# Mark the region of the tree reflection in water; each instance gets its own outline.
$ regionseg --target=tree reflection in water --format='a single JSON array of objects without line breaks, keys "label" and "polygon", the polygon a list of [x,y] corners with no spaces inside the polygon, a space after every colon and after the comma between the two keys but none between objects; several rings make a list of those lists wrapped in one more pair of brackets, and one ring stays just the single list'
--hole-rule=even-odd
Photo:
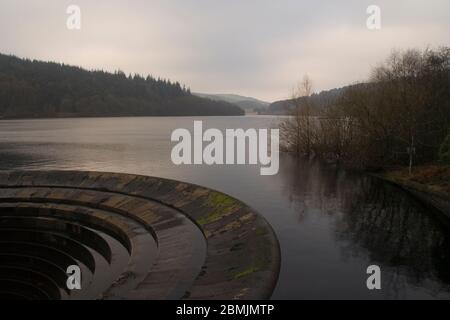
[{"label": "tree reflection in water", "polygon": [[350,254],[359,254],[360,248],[368,249],[371,260],[389,268],[391,272],[387,274],[392,279],[386,279],[385,283],[392,286],[392,292],[400,292],[398,286],[402,286],[401,280],[404,279],[413,285],[428,286],[431,291],[437,293],[448,288],[450,281],[450,235],[446,226],[438,220],[438,213],[426,208],[417,201],[398,188],[369,177],[361,177],[355,185],[352,197],[346,197],[343,202],[342,211],[345,213],[336,228],[338,239],[343,240],[348,240],[349,246],[342,249]]},{"label": "tree reflection in water", "polygon": [[[450,291],[450,234],[447,220],[439,213],[426,207],[401,189],[371,177],[349,172],[317,163],[300,162],[280,168],[280,173],[285,181],[289,181],[285,186],[288,197],[299,213],[299,220],[305,219],[305,215],[317,213],[329,215],[333,217],[334,233],[343,259],[358,256],[366,256],[368,261],[381,267],[383,291],[387,293],[387,298],[400,298],[407,292],[405,286],[415,286],[425,288],[433,296]],[[295,168],[294,175],[291,168]]]}]

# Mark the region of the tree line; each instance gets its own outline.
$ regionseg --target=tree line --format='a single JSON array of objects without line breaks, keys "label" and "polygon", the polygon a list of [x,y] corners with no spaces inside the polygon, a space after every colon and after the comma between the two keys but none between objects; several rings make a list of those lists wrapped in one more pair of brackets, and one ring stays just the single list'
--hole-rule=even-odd
[{"label": "tree line", "polygon": [[138,74],[126,76],[121,70],[111,73],[100,71],[90,71],[77,67],[57,63],[23,59],[13,56],[0,54],[0,118],[49,117],[92,116],[182,116],[205,115],[240,115],[244,113],[240,108],[230,103],[209,100],[192,95],[189,89],[177,82],[150,76],[144,77]]},{"label": "tree line", "polygon": [[334,102],[315,115],[310,111],[315,109],[311,94],[312,81],[309,77],[305,77],[294,94],[292,116],[282,123],[282,143],[285,150],[301,156],[316,157],[360,168],[380,168],[399,165],[411,165],[443,161],[448,153],[444,141],[448,146],[450,122],[450,48],[445,47],[437,49],[395,51],[382,63],[373,69],[368,81],[347,87]]}]

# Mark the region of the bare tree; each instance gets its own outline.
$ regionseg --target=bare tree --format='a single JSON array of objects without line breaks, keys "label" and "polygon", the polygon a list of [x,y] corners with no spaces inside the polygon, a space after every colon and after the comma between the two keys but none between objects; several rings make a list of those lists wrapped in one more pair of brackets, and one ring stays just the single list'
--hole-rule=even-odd
[{"label": "bare tree", "polygon": [[281,135],[286,149],[300,155],[317,156],[326,160],[341,161],[360,167],[379,168],[394,165],[407,165],[411,171],[414,165],[437,160],[440,145],[444,141],[450,126],[450,48],[443,47],[437,50],[410,50],[392,53],[390,57],[373,70],[369,81],[347,87],[336,101],[321,112],[320,117],[312,117],[311,109],[317,115],[318,107],[311,108],[312,83],[309,77],[305,76],[294,91],[292,102],[292,116],[283,123]]},{"label": "bare tree", "polygon": [[282,140],[284,146],[288,151],[293,152],[298,156],[302,155],[310,157],[312,153],[312,140],[311,107],[311,100],[310,98],[313,92],[313,87],[311,78],[306,74],[301,81],[297,84],[292,93],[290,102],[292,111],[289,118],[287,119],[281,124]]}]

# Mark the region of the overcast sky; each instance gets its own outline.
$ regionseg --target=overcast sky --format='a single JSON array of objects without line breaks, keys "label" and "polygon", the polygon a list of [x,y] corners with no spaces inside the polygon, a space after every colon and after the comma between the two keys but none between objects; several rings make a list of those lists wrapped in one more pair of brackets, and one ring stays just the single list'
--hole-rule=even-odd
[{"label": "overcast sky", "polygon": [[[328,0],[305,1],[297,0],[141,0],[101,0],[97,1],[87,0],[0,0],[0,52],[30,58],[55,61],[82,66],[89,69],[122,70],[128,73],[150,74],[177,80],[191,87],[193,91],[209,93],[235,93],[272,101],[288,97],[294,85],[306,72],[313,79],[315,92],[336,87],[366,79],[370,69],[385,58],[393,49],[420,48],[450,45],[450,0],[404,1]],[[71,31],[66,28],[66,9],[71,3],[81,7],[81,31]],[[381,7],[382,30],[368,30],[366,26],[367,8],[371,3]]]}]

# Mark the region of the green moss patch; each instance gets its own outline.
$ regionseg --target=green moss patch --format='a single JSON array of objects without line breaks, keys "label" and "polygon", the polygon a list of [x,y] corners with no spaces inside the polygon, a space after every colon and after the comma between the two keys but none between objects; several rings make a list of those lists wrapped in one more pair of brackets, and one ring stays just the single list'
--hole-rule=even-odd
[{"label": "green moss patch", "polygon": [[199,218],[197,221],[200,225],[205,225],[216,221],[220,219],[225,215],[231,212],[239,207],[239,203],[235,200],[226,195],[216,192],[210,192],[207,200],[204,206],[211,208],[211,212]]}]

